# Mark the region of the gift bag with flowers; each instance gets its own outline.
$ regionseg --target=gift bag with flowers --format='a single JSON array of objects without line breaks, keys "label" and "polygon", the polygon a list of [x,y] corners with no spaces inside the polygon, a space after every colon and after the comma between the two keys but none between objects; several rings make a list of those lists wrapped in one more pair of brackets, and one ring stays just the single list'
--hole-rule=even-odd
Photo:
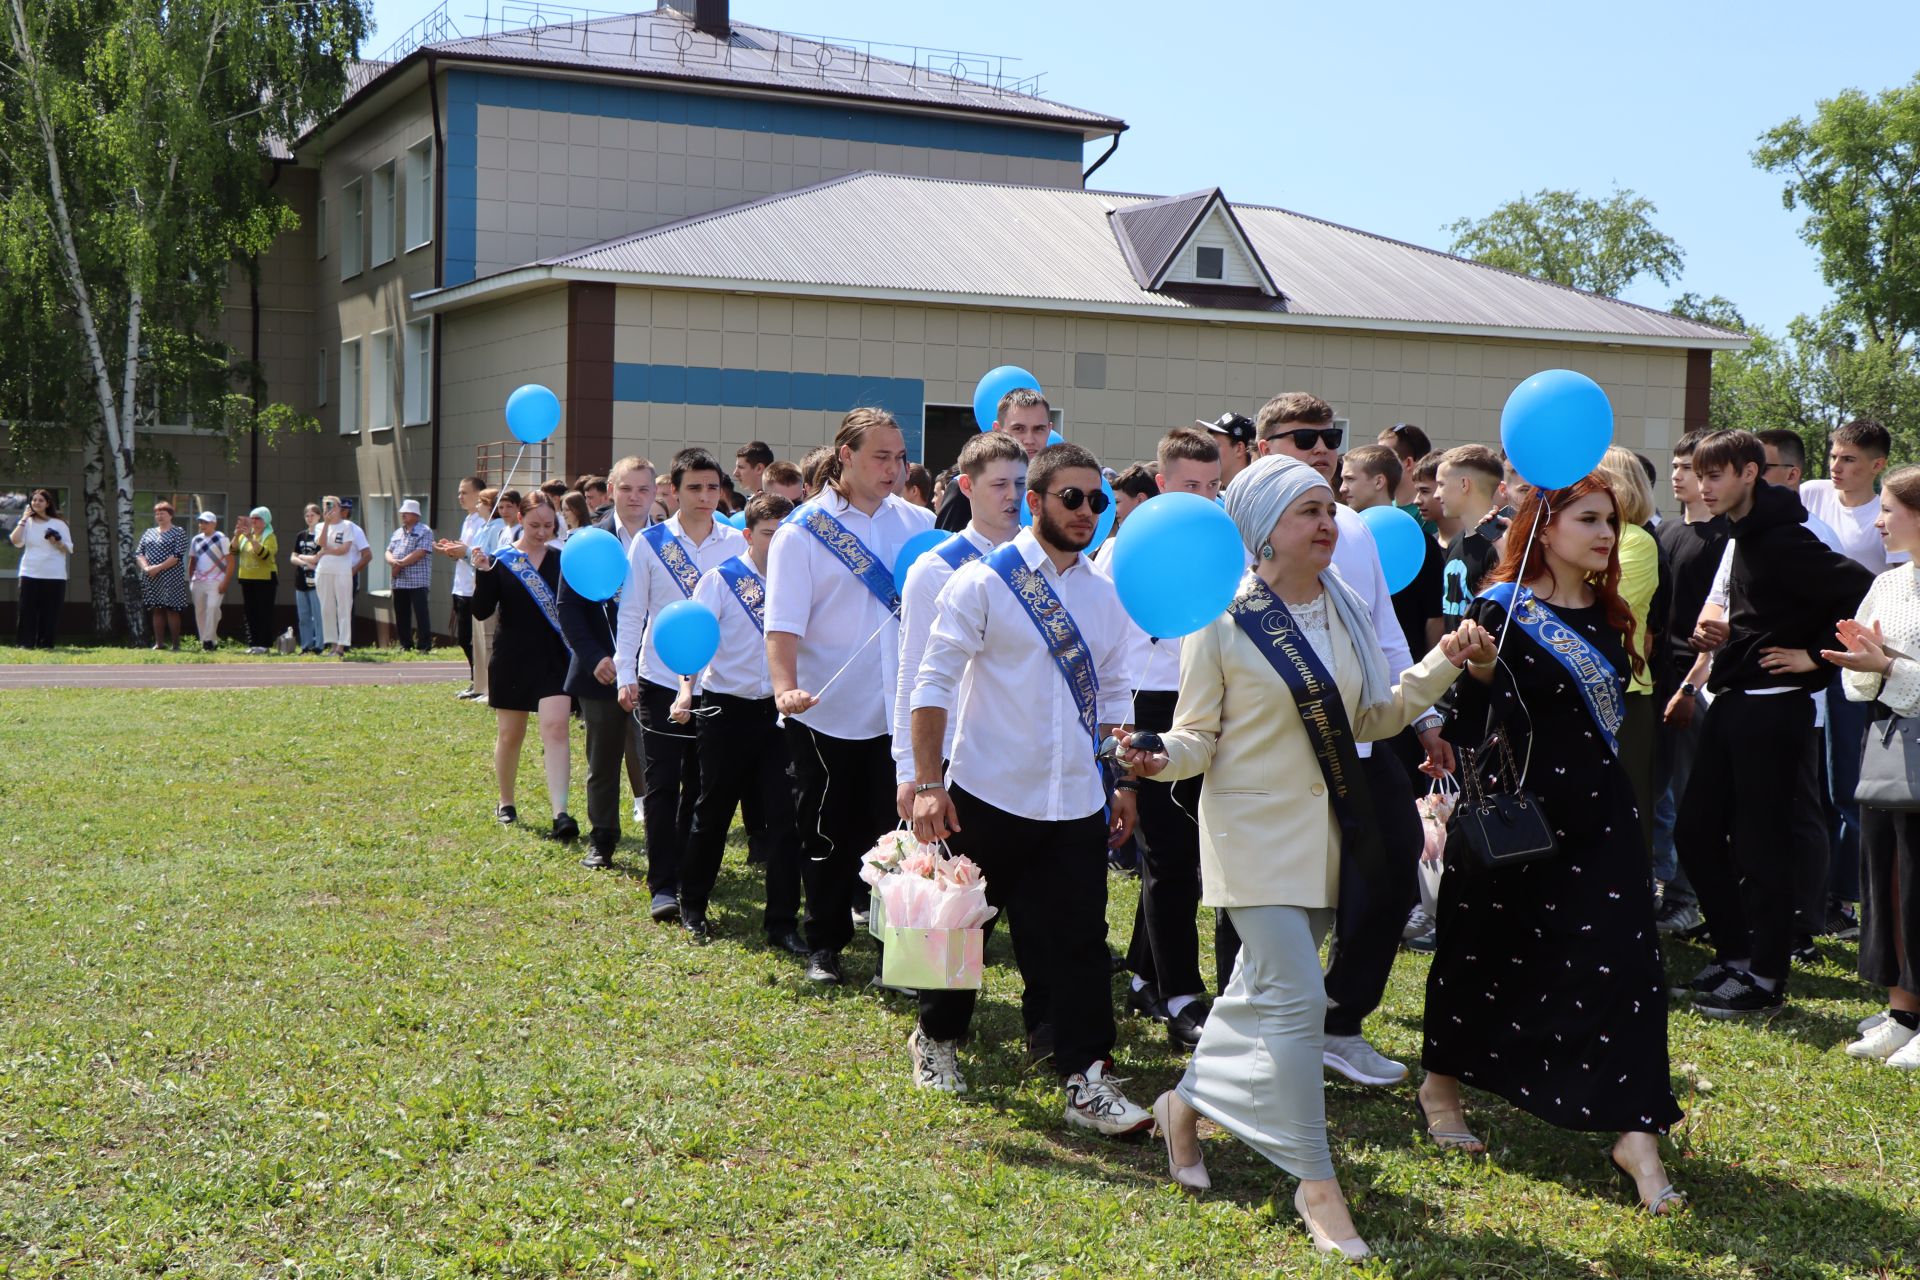
[{"label": "gift bag with flowers", "polygon": [[986,899],[986,882],[978,866],[967,858],[950,854],[943,845],[920,844],[904,827],[884,835],[862,858],[860,876],[873,888],[868,931],[882,943],[882,981],[890,986],[914,989],[976,989],[981,985],[984,945],[983,925],[998,912]]}]

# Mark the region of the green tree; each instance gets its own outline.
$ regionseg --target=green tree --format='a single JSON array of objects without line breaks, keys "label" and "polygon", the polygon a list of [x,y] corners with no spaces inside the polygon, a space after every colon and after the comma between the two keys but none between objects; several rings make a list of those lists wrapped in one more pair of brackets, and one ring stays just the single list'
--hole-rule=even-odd
[{"label": "green tree", "polygon": [[1787,177],[1782,200],[1787,208],[1806,211],[1800,235],[1817,253],[1824,278],[1835,291],[1846,321],[1861,331],[1861,348],[1878,345],[1903,346],[1920,330],[1920,77],[1906,85],[1871,96],[1853,89],[1819,102],[1811,122],[1795,117],[1765,133],[1752,157],[1757,166]]},{"label": "green tree", "polygon": [[1645,274],[1669,285],[1680,273],[1685,253],[1676,242],[1653,226],[1654,203],[1624,188],[1603,200],[1564,190],[1545,190],[1507,202],[1482,219],[1461,219],[1444,228],[1454,236],[1450,251],[1482,263],[1611,297]]},{"label": "green tree", "polygon": [[[164,410],[190,414],[196,426],[225,433],[272,432],[298,424],[289,409],[256,402],[257,376],[213,334],[229,264],[252,264],[297,219],[268,186],[268,140],[289,139],[340,102],[350,61],[366,31],[365,0],[2,0],[0,64],[0,313],[33,318],[35,342],[0,344],[0,420],[23,422],[29,438],[48,431],[83,447],[97,627],[111,629],[113,580],[124,604],[139,598],[132,529],[137,430]],[[137,604],[125,611],[136,635],[143,625]]]}]

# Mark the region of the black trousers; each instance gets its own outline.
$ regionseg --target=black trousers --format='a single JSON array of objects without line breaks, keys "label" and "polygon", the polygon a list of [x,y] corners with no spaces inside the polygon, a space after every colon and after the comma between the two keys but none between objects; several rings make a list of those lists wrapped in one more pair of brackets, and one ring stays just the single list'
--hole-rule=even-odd
[{"label": "black trousers", "polygon": [[471,680],[473,674],[473,635],[472,596],[452,595],[452,631],[467,661]]},{"label": "black trousers", "polygon": [[812,951],[840,952],[853,940],[851,913],[857,888],[863,896],[868,890],[858,877],[859,857],[897,823],[893,764],[888,735],[852,741],[818,733],[795,719],[785,721],[794,768],[794,808],[803,862],[801,870],[806,892],[805,938]]},{"label": "black trousers", "polygon": [[[1050,1006],[1042,1020],[1053,1025],[1056,1070],[1063,1076],[1084,1072],[1091,1064],[1111,1057],[1115,1039],[1109,955],[1106,944],[1106,825],[1102,812],[1067,821],[1039,821],[1005,813],[956,786],[950,792],[961,829],[948,841],[952,851],[975,860],[985,875],[988,900],[1002,910],[986,927],[990,931],[1003,914],[1016,934],[1027,934],[1026,943],[1014,950],[1024,981],[1047,990]],[[938,990],[919,993],[919,1027],[926,1037],[939,1040],[961,1040],[967,1033],[979,993],[971,990]]]},{"label": "black trousers", "polygon": [[240,579],[246,640],[249,647],[271,648],[274,641],[272,627],[274,603],[277,590],[277,576],[264,580]]},{"label": "black trousers", "polygon": [[1795,924],[1796,889],[1802,885],[1805,851],[1796,844],[1804,833],[1795,811],[1807,803],[1806,761],[1816,738],[1811,697],[1802,693],[1757,695],[1728,690],[1715,698],[1706,712],[1694,767],[1678,811],[1675,830],[1676,849],[1698,897],[1719,961],[1748,959],[1756,975],[1784,982],[1788,976]]},{"label": "black trousers", "polygon": [[418,630],[418,647],[423,653],[432,649],[432,634],[429,605],[430,589],[426,587],[396,588],[392,590],[393,607],[402,650],[412,650],[415,646],[415,631]]},{"label": "black trousers", "polygon": [[17,643],[24,648],[51,648],[56,642],[59,618],[64,605],[67,582],[63,579],[23,578],[18,579],[19,590],[17,604]]},{"label": "black trousers", "polygon": [[699,766],[699,793],[680,877],[680,903],[683,917],[704,916],[722,860],[726,838],[737,806],[744,811],[746,798],[752,795],[763,830],[761,849],[765,857],[766,894],[763,924],[769,936],[796,928],[800,894],[800,849],[793,816],[793,802],[787,770],[790,755],[773,698],[747,699],[711,692],[701,696],[701,707],[713,713],[697,719],[696,737]]},{"label": "black trousers", "polygon": [[678,693],[641,678],[639,715],[647,739],[644,754],[647,803],[645,814],[649,889],[652,894],[675,894],[700,785],[698,761],[692,727],[675,724],[668,715]]},{"label": "black trousers", "polygon": [[[1138,831],[1141,837],[1140,894],[1128,956],[1128,969],[1165,996],[1200,995],[1206,990],[1199,966],[1197,915],[1201,895],[1197,809],[1203,778],[1197,776],[1169,784],[1143,779],[1138,792]],[[1135,720],[1141,731],[1163,732],[1170,728],[1177,694],[1173,691],[1141,691],[1136,697]]]},{"label": "black trousers", "polygon": [[1857,968],[1861,977],[1878,985],[1897,986],[1911,994],[1920,995],[1920,860],[1920,814],[1861,806],[1861,935]]},{"label": "black trousers", "polygon": [[587,771],[586,790],[590,848],[611,855],[621,836],[621,770],[633,753],[632,743],[639,731],[630,714],[611,697],[604,699],[577,699],[584,727]]},{"label": "black trousers", "polygon": [[[1365,1018],[1377,1008],[1383,996],[1409,912],[1418,900],[1417,866],[1424,842],[1407,771],[1383,741],[1360,763],[1374,809],[1368,818],[1376,823],[1392,876],[1384,880],[1367,872],[1359,858],[1342,857],[1335,925],[1324,982],[1328,1001],[1325,1032],[1328,1036],[1359,1035]],[[1225,910],[1216,913],[1216,973],[1223,990],[1239,950],[1239,938]]]}]

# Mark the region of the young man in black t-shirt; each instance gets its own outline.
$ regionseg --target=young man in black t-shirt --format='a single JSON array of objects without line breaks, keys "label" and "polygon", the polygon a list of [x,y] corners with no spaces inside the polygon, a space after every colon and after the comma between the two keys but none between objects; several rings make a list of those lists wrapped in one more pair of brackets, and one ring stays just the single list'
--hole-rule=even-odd
[{"label": "young man in black t-shirt", "polygon": [[1459,521],[1461,531],[1449,545],[1443,572],[1442,608],[1446,627],[1458,625],[1501,553],[1498,535],[1489,538],[1486,518],[1497,510],[1497,495],[1505,473],[1498,455],[1483,445],[1462,445],[1445,452],[1438,469],[1438,494],[1445,517]]}]

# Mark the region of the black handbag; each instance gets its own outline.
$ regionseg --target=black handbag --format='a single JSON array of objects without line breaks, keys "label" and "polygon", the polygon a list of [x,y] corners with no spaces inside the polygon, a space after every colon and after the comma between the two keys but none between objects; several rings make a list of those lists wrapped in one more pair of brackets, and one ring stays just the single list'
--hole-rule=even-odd
[{"label": "black handbag", "polygon": [[1861,765],[1854,799],[1858,804],[1893,812],[1920,812],[1920,718],[1891,715],[1869,725],[1863,745]]},{"label": "black handbag", "polygon": [[[1445,860],[1449,867],[1471,876],[1553,857],[1559,849],[1540,800],[1525,788],[1525,769],[1517,764],[1505,731],[1492,735],[1480,748],[1458,748],[1461,792],[1451,814]],[[1497,786],[1490,788],[1485,774],[1492,773]]]}]

